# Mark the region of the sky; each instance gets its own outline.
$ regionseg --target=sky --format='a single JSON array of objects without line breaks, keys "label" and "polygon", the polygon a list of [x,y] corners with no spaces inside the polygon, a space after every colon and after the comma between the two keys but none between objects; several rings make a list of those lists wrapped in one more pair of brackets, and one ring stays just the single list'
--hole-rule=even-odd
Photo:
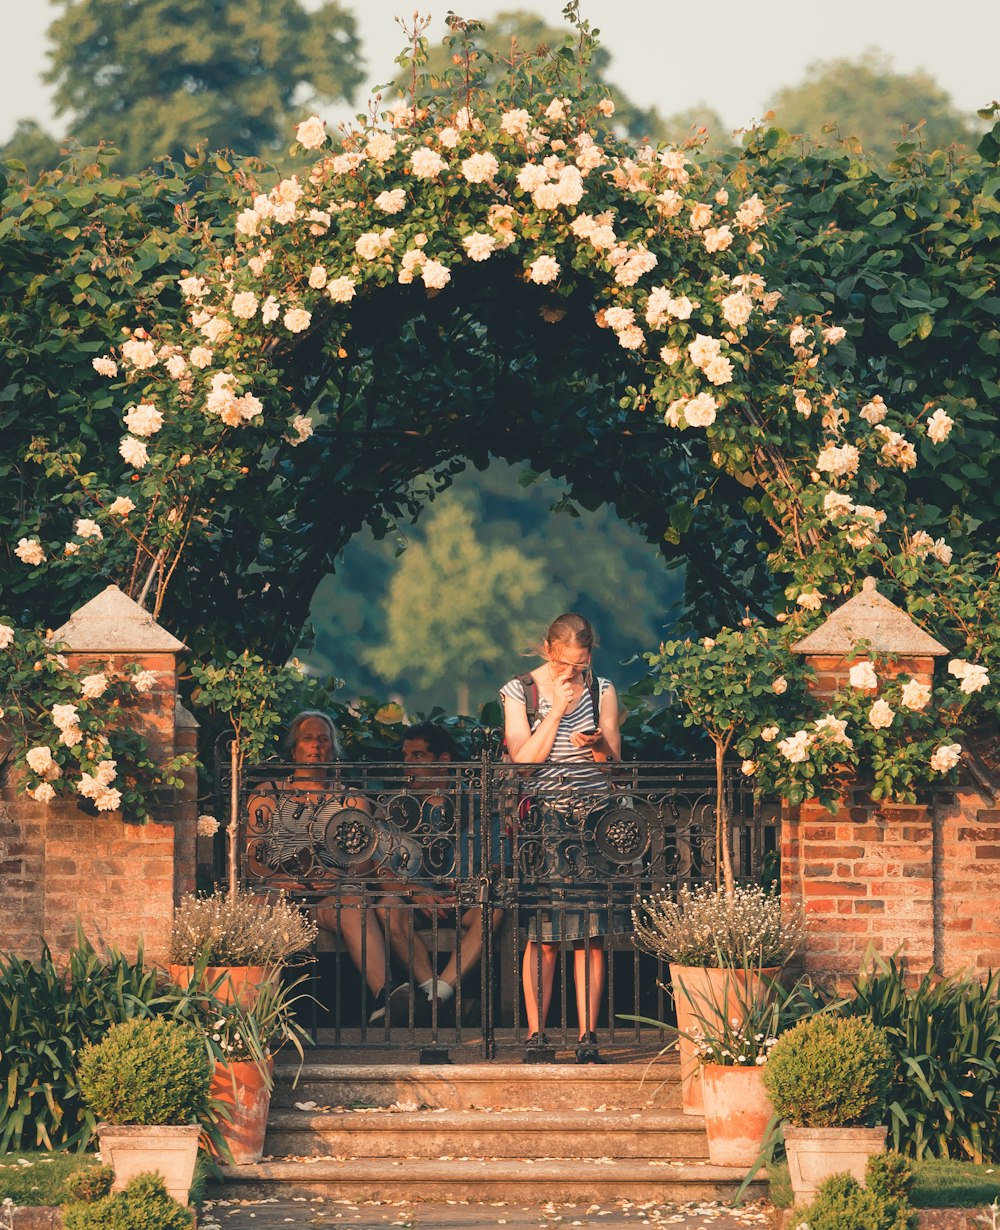
[{"label": "sky", "polygon": [[[664,116],[703,102],[716,109],[729,129],[747,126],[765,114],[769,97],[780,87],[800,82],[808,65],[816,60],[859,57],[871,46],[891,55],[896,72],[925,68],[965,111],[972,112],[1000,96],[1000,0],[964,0],[953,7],[936,0],[840,0],[834,5],[791,0],[713,0],[712,4],[658,0],[583,0],[583,14],[597,27],[612,58],[609,77],[642,107],[656,106]],[[37,119],[56,137],[63,135],[41,76],[47,65],[45,30],[58,9],[48,0],[0,0],[6,46],[0,60],[0,142],[7,140],[20,117]],[[393,59],[404,42],[394,16],[413,13],[413,0],[341,0],[357,14],[369,81],[372,85],[393,76]],[[444,18],[451,7],[463,16],[485,19],[503,9],[528,8],[554,23],[560,22],[564,0],[483,0],[473,8],[448,0],[443,4],[420,3],[420,11],[433,17],[431,36],[437,42],[445,33]],[[356,108],[324,113],[331,120],[344,119],[363,103],[359,94]],[[305,7],[316,8],[320,0],[303,0]]]}]

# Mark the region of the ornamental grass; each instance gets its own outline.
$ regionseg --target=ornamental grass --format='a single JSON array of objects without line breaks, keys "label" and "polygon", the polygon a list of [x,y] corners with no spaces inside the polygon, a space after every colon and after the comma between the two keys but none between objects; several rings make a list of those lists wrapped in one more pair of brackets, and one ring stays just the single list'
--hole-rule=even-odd
[{"label": "ornamental grass", "polygon": [[318,934],[318,928],[301,910],[281,894],[263,895],[241,892],[231,897],[221,890],[209,896],[183,898],[175,913],[171,936],[171,962],[192,966],[201,961],[210,966],[278,966],[305,962]]},{"label": "ornamental grass", "polygon": [[782,911],[780,897],[757,886],[737,886],[730,894],[707,884],[693,890],[683,886],[674,898],[668,889],[648,896],[632,911],[635,944],[662,960],[679,965],[719,968],[764,968],[784,965],[802,945],[805,937],[805,919],[800,909]]}]

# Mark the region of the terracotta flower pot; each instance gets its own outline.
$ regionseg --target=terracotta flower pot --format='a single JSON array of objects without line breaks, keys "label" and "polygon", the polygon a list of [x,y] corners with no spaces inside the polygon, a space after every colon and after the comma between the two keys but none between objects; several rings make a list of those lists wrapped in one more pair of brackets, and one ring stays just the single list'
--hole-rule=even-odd
[{"label": "terracotta flower pot", "polygon": [[809,1128],[785,1126],[784,1137],[791,1181],[797,1204],[812,1200],[823,1180],[833,1174],[849,1172],[863,1185],[869,1157],[885,1152],[887,1127],[835,1127]]},{"label": "terracotta flower pot", "polygon": [[[218,989],[219,998],[225,1003],[237,1003],[249,1009],[256,1002],[257,990],[275,973],[268,966],[208,966],[201,985],[205,987],[211,986],[221,978],[226,977]],[[171,963],[168,967],[170,978],[185,990],[191,985],[194,974],[194,966]]]},{"label": "terracotta flower pot", "polygon": [[749,1167],[759,1156],[768,1124],[773,1115],[773,1108],[762,1079],[762,1067],[707,1064],[702,1066],[702,1081],[705,1121],[710,1161],[715,1165]]},{"label": "terracotta flower pot", "polygon": [[236,1061],[229,1064],[216,1063],[210,1091],[211,1096],[230,1108],[231,1123],[220,1123],[221,1134],[229,1147],[234,1165],[254,1164],[260,1162],[263,1153],[271,1096],[273,1060],[269,1060],[266,1075],[254,1061]]},{"label": "terracotta flower pot", "polygon": [[[671,963],[669,967],[674,996],[678,1030],[689,1035],[702,1027],[699,1018],[711,1019],[724,1004],[727,1019],[742,1016],[739,999],[748,1000],[762,981],[775,978],[779,972],[778,966],[760,970],[726,969],[682,966]],[[685,1114],[698,1115],[704,1114],[700,1065],[691,1038],[681,1036],[678,1041],[680,1060],[682,1095],[682,1109]]]},{"label": "terracotta flower pot", "polygon": [[139,1174],[154,1171],[162,1176],[168,1193],[182,1204],[187,1205],[197,1155],[201,1128],[197,1125],[172,1126],[128,1125],[111,1125],[102,1123],[97,1126],[102,1161],[114,1168],[115,1176],[112,1191],[120,1191]]}]

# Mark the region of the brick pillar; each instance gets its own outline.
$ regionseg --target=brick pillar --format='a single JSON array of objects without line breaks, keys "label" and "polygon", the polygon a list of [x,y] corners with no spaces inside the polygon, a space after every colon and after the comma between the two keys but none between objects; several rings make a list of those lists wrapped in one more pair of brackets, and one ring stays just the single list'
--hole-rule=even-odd
[{"label": "brick pillar", "polygon": [[[857,973],[869,944],[885,955],[901,950],[916,973],[941,964],[942,892],[939,840],[933,807],[875,804],[860,792],[850,791],[834,815],[813,800],[782,811],[782,898],[804,908],[810,928],[804,962],[806,972],[834,977],[844,983]],[[860,593],[837,609],[821,627],[794,646],[816,673],[815,691],[828,696],[848,682],[850,666],[846,659],[863,640],[874,654],[898,655],[893,665],[879,668],[884,677],[902,673],[929,684],[933,680],[934,660],[948,651],[915,624],[906,613],[879,594],[874,579],[867,578]]]},{"label": "brick pillar", "polygon": [[[0,897],[0,929],[4,949],[36,957],[44,940],[56,954],[64,955],[75,941],[78,922],[91,941],[116,946],[133,957],[141,940],[150,962],[165,963],[176,896],[193,888],[195,871],[196,789],[194,769],[186,772],[184,789],[165,795],[153,809],[157,821],[144,825],[127,824],[115,813],[90,816],[70,801],[41,805],[6,786],[0,793],[0,866],[4,890]],[[66,657],[74,668],[121,667],[133,661],[157,675],[152,690],[139,698],[133,712],[136,729],[148,739],[153,760],[193,749],[198,723],[177,704],[177,655],[185,646],[153,621],[150,615],[113,585],[78,610],[54,636],[67,647]]]}]

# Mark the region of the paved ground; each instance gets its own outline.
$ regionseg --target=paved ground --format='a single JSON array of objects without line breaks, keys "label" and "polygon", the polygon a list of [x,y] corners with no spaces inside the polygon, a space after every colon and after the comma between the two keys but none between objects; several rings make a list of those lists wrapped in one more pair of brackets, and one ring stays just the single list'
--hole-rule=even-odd
[{"label": "paved ground", "polygon": [[763,1206],[755,1203],[735,1210],[715,1202],[665,1206],[656,1202],[633,1203],[625,1201],[596,1204],[480,1204],[461,1202],[394,1203],[364,1202],[318,1198],[292,1200],[220,1201],[206,1205],[198,1230],[286,1230],[290,1227],[335,1227],[339,1230],[387,1230],[388,1226],[412,1230],[458,1230],[503,1227],[507,1230],[568,1230],[573,1227],[607,1230],[637,1230],[641,1227],[678,1227],[682,1230],[742,1230],[747,1227],[767,1228],[769,1220]]}]

